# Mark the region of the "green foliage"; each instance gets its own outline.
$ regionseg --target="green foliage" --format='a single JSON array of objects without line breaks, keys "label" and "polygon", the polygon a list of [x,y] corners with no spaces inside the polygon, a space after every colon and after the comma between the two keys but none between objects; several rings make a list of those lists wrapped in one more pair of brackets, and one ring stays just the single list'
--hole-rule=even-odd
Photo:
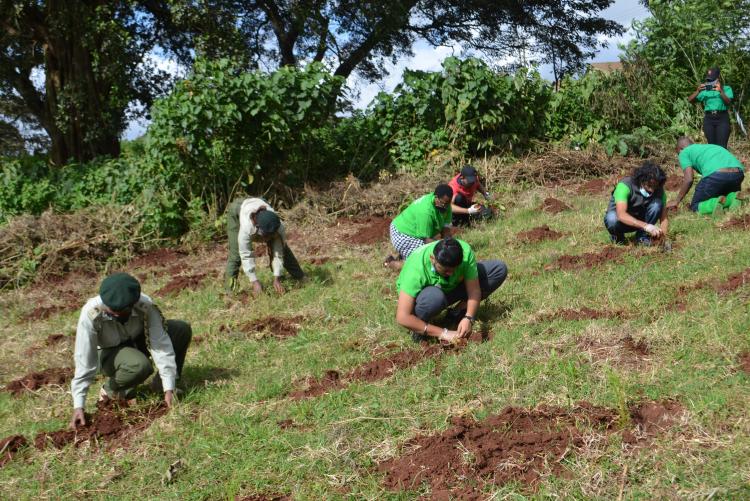
[{"label": "green foliage", "polygon": [[333,113],[341,79],[332,76],[319,64],[311,64],[303,70],[284,68],[270,74],[259,72],[242,72],[227,59],[212,62],[198,61],[191,76],[181,82],[169,96],[156,103],[153,110],[153,123],[149,129],[146,148],[152,172],[161,176],[171,192],[180,193],[184,200],[204,196],[226,201],[237,187],[258,186],[275,182],[298,183],[315,174],[307,160],[316,136],[316,130],[327,123]]}]

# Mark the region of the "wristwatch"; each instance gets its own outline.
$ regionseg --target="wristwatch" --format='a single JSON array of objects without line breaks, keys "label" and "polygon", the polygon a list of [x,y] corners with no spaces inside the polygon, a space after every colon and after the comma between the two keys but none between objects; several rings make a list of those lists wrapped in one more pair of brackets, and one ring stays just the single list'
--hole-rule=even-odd
[{"label": "wristwatch", "polygon": [[472,324],[474,323],[476,319],[475,318],[474,316],[466,315],[465,314],[464,318],[469,319]]}]

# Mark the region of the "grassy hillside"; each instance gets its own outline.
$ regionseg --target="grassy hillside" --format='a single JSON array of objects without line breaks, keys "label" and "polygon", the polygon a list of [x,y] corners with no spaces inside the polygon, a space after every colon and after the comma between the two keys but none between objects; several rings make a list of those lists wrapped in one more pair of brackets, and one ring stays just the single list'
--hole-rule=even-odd
[{"label": "grassy hillside", "polygon": [[[390,244],[385,239],[370,245],[349,244],[368,225],[344,221],[325,227],[293,228],[292,246],[300,255],[311,278],[279,298],[267,291],[259,300],[226,299],[221,295],[222,246],[187,255],[164,253],[128,269],[143,278],[143,291],[155,297],[167,317],[189,320],[199,341],[190,348],[182,384],[188,391],[177,407],[151,424],[117,439],[41,451],[29,446],[0,469],[0,490],[6,498],[241,499],[273,499],[273,495],[289,495],[294,499],[408,499],[451,495],[420,481],[406,490],[393,490],[378,463],[416,453],[412,437],[435,435],[454,427],[458,416],[482,421],[512,406],[531,411],[528,441],[541,447],[524,457],[522,435],[490,476],[460,480],[452,495],[471,492],[491,499],[559,497],[644,499],[685,497],[736,499],[750,497],[750,374],[741,371],[738,355],[750,350],[747,274],[727,285],[726,280],[750,266],[750,238],[746,229],[721,227],[736,213],[709,218],[682,211],[672,218],[673,252],[629,247],[611,261],[587,268],[559,256],[601,252],[609,240],[601,222],[608,194],[579,195],[576,186],[501,193],[504,218],[461,234],[481,258],[501,258],[509,264],[509,280],[480,308],[481,329],[492,334],[488,341],[444,352],[429,347],[422,360],[396,367],[391,376],[371,382],[346,375],[362,364],[418,348],[395,322],[395,276],[380,266]],[[43,368],[72,366],[72,340],[79,307],[95,292],[101,277],[76,275],[65,281],[4,294],[0,299],[0,380],[6,382]],[[66,427],[71,412],[67,384],[47,386],[16,397],[0,392],[0,437],[21,434],[31,441],[37,433]],[[295,399],[288,394],[303,390],[334,368],[342,378],[333,390],[315,397]],[[462,462],[448,469],[479,470],[478,454],[466,440],[455,444]],[[563,234],[560,239],[526,243],[517,234],[543,225]],[[538,209],[548,195],[565,201],[574,208],[554,215]],[[643,405],[660,405],[670,411],[661,422],[648,422]],[[581,418],[582,401],[602,407],[603,422]],[[195,277],[171,293],[157,293],[173,276]],[[561,432],[556,449],[533,433]],[[263,328],[269,316],[287,320],[288,325]],[[274,337],[281,327],[299,328],[296,336]],[[145,392],[140,409],[160,400]],[[89,411],[93,411],[99,380],[89,394]],[[266,267],[260,279],[270,288],[270,272]]]}]

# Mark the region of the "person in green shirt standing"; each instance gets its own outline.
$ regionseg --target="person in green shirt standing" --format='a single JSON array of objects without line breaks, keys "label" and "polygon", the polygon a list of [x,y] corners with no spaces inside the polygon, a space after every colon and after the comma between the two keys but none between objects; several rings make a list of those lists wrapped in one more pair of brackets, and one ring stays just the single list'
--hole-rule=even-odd
[{"label": "person in green shirt standing", "polygon": [[[506,264],[499,260],[477,262],[473,251],[466,242],[453,238],[447,238],[423,246],[412,253],[405,261],[397,282],[398,298],[396,322],[411,331],[416,342],[429,337],[436,338],[444,342],[454,343],[470,335],[480,302],[494,292],[505,280],[508,272]],[[447,316],[448,320],[458,321],[457,330],[450,330],[430,323],[431,319],[448,307],[457,303]]]},{"label": "person in green shirt standing", "polygon": [[625,244],[625,233],[636,232],[636,242],[642,245],[651,245],[653,238],[660,238],[666,234],[668,225],[668,219],[666,207],[666,195],[664,189],[666,175],[660,167],[647,160],[634,171],[632,175],[623,179],[618,183],[613,191],[604,220],[605,226],[610,234],[611,241],[617,244]]},{"label": "person in green shirt standing", "polygon": [[690,103],[702,102],[705,114],[703,128],[707,143],[727,147],[730,130],[728,108],[733,98],[733,92],[731,86],[721,84],[719,67],[713,67],[707,70],[705,81],[699,84],[696,90],[688,98]]},{"label": "person in green shirt standing", "polygon": [[667,209],[675,209],[692,187],[694,172],[701,174],[702,178],[696,187],[690,206],[690,210],[703,214],[711,214],[718,210],[737,208],[740,204],[739,195],[744,177],[744,168],[740,161],[726,149],[720,146],[712,144],[694,144],[688,137],[682,137],[678,140],[677,147],[679,163],[684,172],[683,182],[676,199],[671,201],[667,205]]},{"label": "person in green shirt standing", "polygon": [[425,195],[413,202],[394,219],[390,226],[390,235],[392,244],[398,253],[397,257],[389,255],[385,260],[384,265],[395,270],[401,270],[404,260],[414,251],[427,243],[450,236],[450,227],[452,219],[451,202],[453,195],[453,190],[448,184],[440,184],[435,188],[434,193]]}]

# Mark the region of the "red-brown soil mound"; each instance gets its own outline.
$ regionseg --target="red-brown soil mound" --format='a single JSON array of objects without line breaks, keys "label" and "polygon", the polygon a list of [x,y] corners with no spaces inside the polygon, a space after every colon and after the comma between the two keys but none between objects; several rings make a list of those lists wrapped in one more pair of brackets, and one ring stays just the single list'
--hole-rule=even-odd
[{"label": "red-brown soil mound", "polygon": [[623,319],[627,317],[626,313],[622,311],[617,311],[597,310],[586,307],[583,307],[579,309],[565,309],[559,310],[542,318],[547,321],[555,319],[559,319],[572,321],[577,320],[588,320],[601,319],[616,318]]},{"label": "red-brown soil mound", "polygon": [[52,368],[37,372],[33,372],[26,375],[21,378],[8,383],[5,389],[14,396],[18,396],[25,392],[33,392],[46,385],[64,385],[72,379],[74,372],[74,368]]},{"label": "red-brown soil mound", "polygon": [[52,432],[40,432],[34,439],[35,448],[43,450],[50,446],[59,449],[69,444],[79,445],[89,440],[93,441],[106,440],[112,448],[121,445],[125,445],[126,440],[135,433],[142,431],[149,427],[154,420],[166,413],[168,409],[164,403],[160,402],[144,409],[131,407],[125,402],[118,402],[114,400],[105,400],[97,403],[97,412],[92,416],[86,415],[87,424],[75,430],[65,428]]},{"label": "red-brown soil mound", "polygon": [[342,389],[352,382],[356,381],[375,382],[385,379],[393,375],[396,371],[405,369],[416,365],[426,359],[438,357],[443,353],[450,350],[460,350],[469,343],[481,343],[491,338],[491,334],[477,330],[467,339],[455,345],[424,344],[418,349],[400,351],[391,355],[373,360],[357,367],[343,376],[338,370],[327,370],[321,379],[307,378],[300,388],[288,394],[293,399],[300,399],[320,396],[330,391]]},{"label": "red-brown soil mound", "polygon": [[750,268],[747,269],[729,276],[725,281],[720,283],[715,286],[715,290],[721,294],[725,294],[733,291],[750,283]]},{"label": "red-brown soil mound", "polygon": [[555,214],[572,209],[570,206],[559,200],[552,197],[547,197],[543,202],[540,209],[548,213]]},{"label": "red-brown soil mound", "polygon": [[750,374],[750,352],[745,352],[739,355],[739,365],[741,370],[749,374]]},{"label": "red-brown soil mound", "polygon": [[564,472],[563,459],[578,449],[597,447],[597,438],[621,431],[624,441],[643,441],[674,424],[683,409],[676,401],[640,403],[631,407],[631,420],[637,426],[637,430],[622,429],[620,416],[615,410],[580,402],[571,410],[548,406],[541,406],[535,410],[507,407],[499,414],[480,421],[465,417],[451,418],[452,427],[439,435],[420,435],[406,442],[403,455],[380,463],[377,470],[385,474],[384,487],[390,491],[419,490],[424,483],[430,486],[430,499],[486,499],[483,491],[486,486],[499,486],[515,480],[532,489],[544,474],[559,475]]},{"label": "red-brown soil mound", "polygon": [[664,186],[665,190],[670,191],[678,191],[682,184],[683,178],[682,176],[672,175],[667,178]]},{"label": "red-brown soil mound", "polygon": [[207,277],[207,273],[197,273],[199,274],[176,276],[163,287],[156,292],[156,295],[161,295],[176,294],[185,289],[189,289],[193,290],[199,287]]},{"label": "red-brown soil mound", "polygon": [[561,238],[563,234],[550,229],[548,225],[542,225],[544,226],[537,227],[530,230],[518,233],[516,238],[520,241],[528,243],[534,243],[549,240],[555,240]]},{"label": "red-brown soil mound", "polygon": [[589,195],[600,194],[611,190],[610,182],[606,179],[593,179],[581,184],[578,188],[577,193],[581,195]]},{"label": "red-brown soil mound", "polygon": [[732,218],[728,221],[722,225],[722,228],[729,229],[743,229],[745,230],[750,229],[750,214],[746,214],[741,216]]},{"label": "red-brown soil mound", "polygon": [[12,460],[16,453],[28,446],[28,441],[21,435],[13,435],[0,440],[0,469],[7,463]]},{"label": "red-brown soil mound", "polygon": [[136,257],[128,263],[128,268],[132,269],[139,268],[156,268],[165,269],[169,266],[175,264],[188,255],[184,252],[168,248],[159,248]]},{"label": "red-brown soil mound", "polygon": [[339,222],[346,221],[350,223],[354,223],[360,226],[355,233],[343,239],[347,242],[359,245],[370,245],[386,239],[389,234],[389,227],[392,220],[381,217],[373,216],[369,217],[356,219],[344,219]]},{"label": "red-brown soil mound", "polygon": [[550,270],[557,269],[571,271],[569,270],[587,269],[606,264],[611,262],[616,263],[620,262],[623,254],[625,253],[625,248],[609,246],[604,248],[601,252],[595,253],[586,253],[579,255],[563,255],[559,257],[552,263],[544,268]]},{"label": "red-brown soil mound", "polygon": [[239,330],[246,333],[255,333],[266,334],[276,338],[282,339],[296,336],[301,326],[300,323],[303,317],[294,317],[286,318],[271,316],[270,316],[248,322],[240,326]]},{"label": "red-brown soil mound", "polygon": [[438,435],[418,436],[408,441],[404,449],[410,451],[403,456],[385,461],[378,465],[378,471],[385,473],[384,486],[391,491],[406,490],[418,490],[424,482],[429,485],[432,499],[483,499],[482,490],[485,485],[502,485],[513,480],[532,486],[544,473],[560,474],[563,470],[562,459],[573,449],[585,446],[587,436],[608,431],[616,425],[618,414],[608,409],[583,403],[571,410],[544,406],[533,411],[509,406],[499,414],[478,422],[471,418],[459,417],[451,419],[452,427]]}]

